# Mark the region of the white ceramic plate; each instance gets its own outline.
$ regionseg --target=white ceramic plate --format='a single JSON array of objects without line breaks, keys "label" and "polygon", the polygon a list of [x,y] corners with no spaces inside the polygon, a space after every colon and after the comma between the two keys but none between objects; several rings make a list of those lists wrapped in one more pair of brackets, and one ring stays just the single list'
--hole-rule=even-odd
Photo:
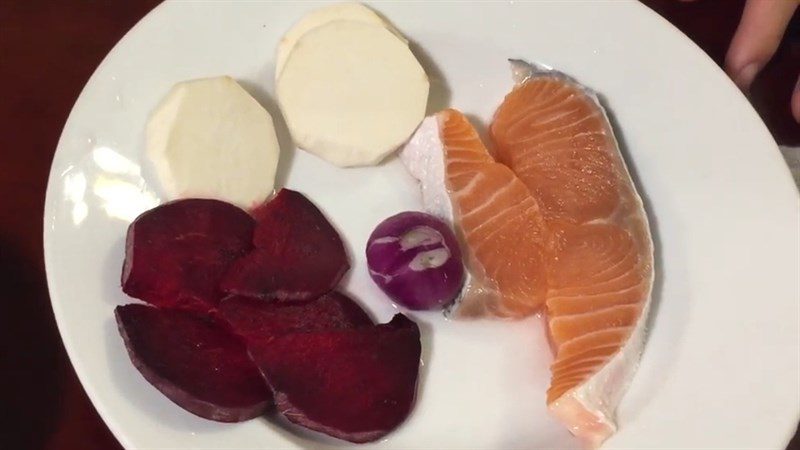
[{"label": "white ceramic plate", "polygon": [[[659,16],[635,2],[382,3],[376,6],[411,39],[434,81],[432,108],[452,105],[486,121],[511,86],[507,57],[540,61],[565,71],[602,93],[611,109],[630,164],[646,201],[657,248],[657,277],[651,334],[639,371],[619,410],[620,432],[607,442],[606,448],[780,448],[786,444],[800,416],[799,302],[800,246],[798,195],[773,140],[747,101],[709,58]],[[234,76],[278,118],[272,95],[273,54],[280,35],[305,12],[319,5],[309,3],[175,2],[157,7],[118,43],[87,83],[66,124],[51,168],[45,212],[45,253],[52,304],[66,348],[85,389],[114,434],[127,447],[211,448],[306,447],[341,443],[293,433],[283,425],[261,419],[231,426],[202,420],[180,409],[151,387],[131,365],[114,325],[113,306],[132,301],[119,290],[125,228],[135,216],[163,200],[152,169],[143,158],[143,129],[148,114],[173,83],[192,78],[226,74]],[[418,405],[408,421],[376,446],[386,448],[578,448],[578,443],[546,413],[544,402],[550,358],[539,319],[518,322],[452,323],[435,314],[416,314],[424,333],[424,367]],[[283,149],[279,183],[308,193],[342,231],[355,261],[345,287],[382,321],[395,310],[367,277],[362,248],[372,227],[390,214],[421,207],[416,187],[395,158],[376,168],[340,170],[290,146],[284,127],[279,127]]]}]

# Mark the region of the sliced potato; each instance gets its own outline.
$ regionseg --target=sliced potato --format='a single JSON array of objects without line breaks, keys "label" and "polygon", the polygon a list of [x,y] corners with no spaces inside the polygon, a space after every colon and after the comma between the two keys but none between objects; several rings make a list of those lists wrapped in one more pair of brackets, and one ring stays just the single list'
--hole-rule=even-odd
[{"label": "sliced potato", "polygon": [[336,20],[349,20],[375,24],[384,26],[394,33],[397,37],[407,43],[404,37],[388,22],[367,6],[356,2],[345,2],[330,5],[313,11],[302,18],[284,35],[279,43],[276,54],[275,78],[278,78],[285,64],[287,58],[299,39],[309,30]]},{"label": "sliced potato", "polygon": [[170,198],[191,197],[213,198],[229,202],[244,208],[249,208],[263,201],[272,193],[279,154],[279,146],[270,114],[232,78],[225,76],[181,82],[175,85],[151,117],[147,126],[147,154],[154,164],[163,187]]},{"label": "sliced potato", "polygon": [[277,97],[295,143],[300,147],[338,166],[360,166],[377,164],[406,140],[424,117],[429,89],[429,81],[423,69],[406,44],[381,25],[352,21],[334,21],[313,29],[302,36],[288,58],[277,84]]}]

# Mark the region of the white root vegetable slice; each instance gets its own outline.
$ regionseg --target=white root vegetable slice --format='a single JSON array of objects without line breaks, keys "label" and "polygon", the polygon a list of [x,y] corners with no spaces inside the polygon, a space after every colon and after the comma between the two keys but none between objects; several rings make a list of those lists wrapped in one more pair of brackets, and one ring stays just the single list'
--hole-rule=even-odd
[{"label": "white root vegetable slice", "polygon": [[290,55],[277,84],[278,100],[294,140],[298,146],[340,167],[375,165],[404,142],[424,117],[428,96],[429,82],[424,70],[406,45],[383,26],[352,21],[335,21],[311,30],[302,37]]},{"label": "white root vegetable slice", "polygon": [[225,76],[181,82],[175,85],[152,115],[147,126],[146,153],[155,166],[161,183],[169,198],[192,197],[213,198],[229,202],[246,209],[263,201],[272,193],[279,154],[279,145],[270,114],[232,78]]},{"label": "white root vegetable slice", "polygon": [[361,3],[353,2],[343,2],[334,4],[314,10],[302,18],[289,29],[279,42],[276,54],[275,80],[277,80],[289,55],[300,38],[306,33],[312,29],[337,20],[350,20],[384,26],[405,43],[407,42],[400,32],[374,11]]}]

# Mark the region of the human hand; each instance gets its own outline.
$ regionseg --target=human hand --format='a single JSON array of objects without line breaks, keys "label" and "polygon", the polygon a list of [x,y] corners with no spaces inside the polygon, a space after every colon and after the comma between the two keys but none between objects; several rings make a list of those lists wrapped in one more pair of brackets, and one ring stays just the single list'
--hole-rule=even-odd
[{"label": "human hand", "polygon": [[[725,61],[725,70],[737,85],[746,93],[756,76],[772,57],[778,48],[789,23],[800,2],[796,0],[747,0],[743,12],[740,22],[728,50]],[[800,123],[800,77],[798,79],[790,101],[792,114],[796,121]]]}]

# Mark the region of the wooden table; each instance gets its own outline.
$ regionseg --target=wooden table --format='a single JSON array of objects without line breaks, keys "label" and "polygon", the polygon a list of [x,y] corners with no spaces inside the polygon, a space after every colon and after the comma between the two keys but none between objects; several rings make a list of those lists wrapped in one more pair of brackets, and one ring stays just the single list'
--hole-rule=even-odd
[{"label": "wooden table", "polygon": [[[2,144],[0,155],[0,270],[4,295],[0,320],[0,404],[6,417],[0,427],[0,449],[59,449],[108,450],[120,447],[89,402],[70,365],[57,331],[49,301],[45,278],[42,245],[42,216],[48,170],[61,130],[70,110],[82,87],[103,57],[123,35],[158,2],[154,0],[125,1],[101,0],[46,2],[30,0],[0,0],[0,137]],[[719,63],[738,19],[741,1],[700,1],[695,4],[685,4],[670,0],[645,1],[681,28]],[[800,129],[789,117],[785,107],[791,87],[800,67],[799,38],[781,48],[776,64],[771,64],[754,88],[753,102],[779,140],[797,145],[800,141]],[[796,437],[789,449],[800,450],[800,440]]]}]

